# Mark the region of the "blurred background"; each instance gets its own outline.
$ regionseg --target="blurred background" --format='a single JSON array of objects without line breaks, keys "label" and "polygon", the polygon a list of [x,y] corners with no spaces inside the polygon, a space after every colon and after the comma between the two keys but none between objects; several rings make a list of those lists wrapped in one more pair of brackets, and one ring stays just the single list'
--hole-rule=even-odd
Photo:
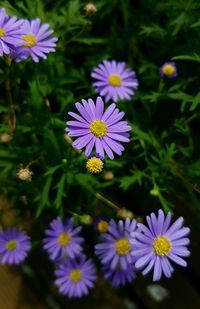
[{"label": "blurred background", "polygon": [[[6,64],[2,57],[0,63],[0,217],[1,228],[5,229],[13,225],[22,228],[31,236],[33,247],[25,263],[18,267],[0,267],[0,309],[47,308],[98,308],[102,309],[119,308],[131,309],[144,308],[200,308],[199,280],[200,276],[199,260],[200,244],[199,239],[200,223],[200,161],[199,157],[200,101],[199,83],[200,65],[200,2],[193,0],[108,0],[94,1],[95,9],[92,13],[86,10],[87,1],[70,0],[14,0],[12,1],[0,1],[0,7],[5,7],[8,14],[30,19],[37,17],[50,25],[59,39],[55,53],[50,54],[47,60],[42,60],[36,65],[31,59],[17,63],[13,62],[8,76]],[[100,272],[95,288],[88,297],[77,300],[70,300],[59,295],[57,289],[53,286],[54,276],[54,266],[49,262],[46,254],[42,249],[42,239],[49,222],[58,215],[62,217],[73,216],[78,224],[82,223],[86,254],[94,259],[94,247],[96,240],[91,222],[100,216],[119,219],[118,212],[119,208],[124,208],[130,211],[138,221],[143,222],[146,215],[161,208],[174,213],[174,217],[184,216],[185,224],[191,228],[191,256],[188,260],[188,266],[185,270],[177,267],[171,280],[163,279],[158,283],[152,283],[151,274],[143,278],[139,273],[136,281],[122,288],[114,289]],[[86,159],[82,153],[74,150],[71,145],[71,140],[64,134],[65,122],[69,120],[68,111],[74,111],[74,103],[84,98],[96,98],[97,94],[92,87],[91,70],[105,59],[126,62],[128,67],[136,72],[140,86],[130,101],[118,101],[118,107],[125,112],[127,120],[132,127],[131,140],[122,156],[112,161],[107,160],[105,170],[102,174],[95,176],[88,173],[85,167]],[[161,65],[168,60],[175,60],[179,74],[175,79],[167,80],[161,79],[158,72]],[[16,124],[13,128],[7,100],[8,96],[5,83],[9,77],[10,90],[15,110]],[[18,169],[27,167],[33,172],[31,181],[23,181],[18,178]],[[84,222],[85,215],[92,220]]]}]

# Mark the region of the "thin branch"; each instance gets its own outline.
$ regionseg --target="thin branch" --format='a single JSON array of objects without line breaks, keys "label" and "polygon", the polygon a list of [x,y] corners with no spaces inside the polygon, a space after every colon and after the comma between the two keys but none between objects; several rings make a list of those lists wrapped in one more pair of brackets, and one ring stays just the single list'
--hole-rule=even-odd
[{"label": "thin branch", "polygon": [[9,126],[11,127],[11,131],[14,131],[16,127],[16,117],[15,110],[13,102],[12,94],[11,90],[10,75],[10,68],[12,59],[8,57],[7,56],[5,61],[6,63],[6,70],[5,86],[6,99],[8,104],[9,112]]},{"label": "thin branch", "polygon": [[[186,176],[182,174],[182,173],[178,171],[173,171],[172,169],[172,173],[176,176],[180,178],[182,180],[192,189],[200,194],[200,186],[198,184],[194,184],[189,181]],[[174,164],[172,165],[176,165],[176,162],[172,159],[171,162]]]},{"label": "thin branch", "polygon": [[96,193],[96,198],[100,200],[109,206],[115,209],[115,210],[119,210],[122,209],[115,204],[106,198],[101,195],[102,194]]}]

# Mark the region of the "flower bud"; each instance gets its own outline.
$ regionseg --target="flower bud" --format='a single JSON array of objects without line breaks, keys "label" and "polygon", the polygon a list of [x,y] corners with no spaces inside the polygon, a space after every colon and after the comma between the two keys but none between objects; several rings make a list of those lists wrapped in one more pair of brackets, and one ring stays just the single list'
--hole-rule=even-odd
[{"label": "flower bud", "polygon": [[111,171],[106,171],[104,174],[103,178],[106,180],[112,180],[114,177],[114,173]]},{"label": "flower bud", "polygon": [[102,172],[104,168],[105,162],[104,158],[100,155],[97,153],[96,153],[92,155],[88,158],[86,165],[86,169],[89,170],[87,171],[93,174],[98,174]]},{"label": "flower bud", "polygon": [[88,3],[85,7],[86,8],[84,8],[86,12],[88,15],[92,15],[96,13],[97,11],[97,10],[96,6],[92,3]]},{"label": "flower bud", "polygon": [[87,225],[90,225],[91,224],[93,220],[90,215],[84,214],[83,215],[79,217],[80,223]]},{"label": "flower bud", "polygon": [[133,218],[134,216],[132,212],[131,211],[124,208],[122,208],[118,210],[116,215],[118,215],[116,216],[124,219],[129,218]]},{"label": "flower bud", "polygon": [[17,176],[20,180],[25,181],[29,181],[29,183],[32,179],[32,176],[33,172],[28,169],[30,168],[20,168],[17,174]]},{"label": "flower bud", "polygon": [[3,133],[1,136],[1,142],[3,143],[7,143],[12,139],[12,135],[8,133]]}]

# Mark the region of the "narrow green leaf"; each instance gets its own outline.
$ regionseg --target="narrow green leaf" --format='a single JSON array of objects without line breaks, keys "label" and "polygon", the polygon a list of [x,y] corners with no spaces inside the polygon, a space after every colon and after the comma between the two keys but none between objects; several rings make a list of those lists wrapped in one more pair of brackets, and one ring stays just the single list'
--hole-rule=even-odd
[{"label": "narrow green leaf", "polygon": [[65,196],[66,198],[66,194],[64,190],[66,178],[66,176],[67,175],[63,174],[60,179],[56,186],[57,190],[56,198],[54,202],[55,205],[57,209],[61,207],[62,205],[62,200]]}]

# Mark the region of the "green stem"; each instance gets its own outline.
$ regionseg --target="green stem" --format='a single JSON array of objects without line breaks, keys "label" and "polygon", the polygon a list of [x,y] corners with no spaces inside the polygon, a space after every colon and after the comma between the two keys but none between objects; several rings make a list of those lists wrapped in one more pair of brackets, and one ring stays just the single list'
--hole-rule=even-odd
[{"label": "green stem", "polygon": [[159,93],[162,92],[162,91],[164,87],[164,83],[163,79],[160,79],[159,86],[158,87],[158,91]]},{"label": "green stem", "polygon": [[117,210],[122,209],[119,207],[115,204],[101,195],[102,194],[96,193],[96,198],[100,200],[109,206]]},{"label": "green stem", "polygon": [[11,90],[10,75],[10,69],[12,60],[8,55],[5,60],[6,64],[6,68],[5,71],[6,75],[5,80],[5,87],[6,99],[8,104],[9,112],[9,125],[11,128],[12,133],[15,130],[16,126],[16,117],[15,110],[13,102],[12,94]]}]

